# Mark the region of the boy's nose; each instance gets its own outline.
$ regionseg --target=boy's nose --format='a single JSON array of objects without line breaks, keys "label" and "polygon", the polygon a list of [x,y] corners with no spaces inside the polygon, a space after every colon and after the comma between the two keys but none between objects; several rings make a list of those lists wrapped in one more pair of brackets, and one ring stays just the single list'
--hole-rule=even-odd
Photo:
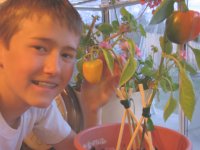
[{"label": "boy's nose", "polygon": [[47,57],[46,57],[44,66],[43,70],[44,68],[44,73],[51,74],[49,75],[54,75],[60,73],[61,71],[61,64],[62,66],[61,61],[61,56],[60,58],[59,54],[51,54]]}]

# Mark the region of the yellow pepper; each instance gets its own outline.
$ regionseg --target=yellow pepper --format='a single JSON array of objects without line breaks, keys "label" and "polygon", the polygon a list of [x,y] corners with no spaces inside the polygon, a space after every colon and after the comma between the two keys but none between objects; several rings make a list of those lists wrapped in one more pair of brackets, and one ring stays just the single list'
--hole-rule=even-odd
[{"label": "yellow pepper", "polygon": [[103,61],[100,59],[94,59],[96,60],[85,61],[83,64],[83,75],[84,77],[89,83],[94,84],[98,83],[101,79],[103,70]]}]

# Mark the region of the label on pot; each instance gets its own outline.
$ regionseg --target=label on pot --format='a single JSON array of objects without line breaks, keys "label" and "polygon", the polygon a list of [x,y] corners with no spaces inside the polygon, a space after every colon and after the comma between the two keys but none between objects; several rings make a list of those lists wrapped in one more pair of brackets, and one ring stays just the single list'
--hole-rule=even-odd
[{"label": "label on pot", "polygon": [[95,139],[91,141],[90,141],[82,146],[86,149],[90,149],[89,150],[93,147],[95,147],[99,145],[103,145],[107,143],[107,141],[103,138],[98,138],[100,139]]}]

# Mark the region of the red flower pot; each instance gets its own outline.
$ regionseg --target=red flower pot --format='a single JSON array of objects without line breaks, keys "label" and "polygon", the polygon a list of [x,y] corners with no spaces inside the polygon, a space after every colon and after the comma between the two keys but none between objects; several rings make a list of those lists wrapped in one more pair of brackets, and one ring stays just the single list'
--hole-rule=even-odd
[{"label": "red flower pot", "polygon": [[[115,150],[117,143],[120,128],[120,124],[112,124],[108,125],[103,125],[95,127],[85,130],[81,132],[75,137],[75,141],[74,141],[76,149],[79,150]],[[156,127],[152,133],[153,144],[157,149],[158,150],[190,150],[192,149],[192,145],[188,138],[187,138],[183,135],[173,130],[166,128],[158,126],[154,126]],[[128,124],[126,124],[124,128],[124,133],[122,139],[121,146],[120,150],[125,150],[130,140],[130,137]]]}]

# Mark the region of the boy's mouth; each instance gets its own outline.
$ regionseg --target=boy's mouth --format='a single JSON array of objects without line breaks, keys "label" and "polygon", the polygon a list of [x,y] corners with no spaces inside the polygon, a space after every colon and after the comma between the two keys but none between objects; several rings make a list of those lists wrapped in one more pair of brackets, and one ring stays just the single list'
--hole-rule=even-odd
[{"label": "boy's mouth", "polygon": [[59,84],[48,82],[42,81],[32,80],[32,83],[38,86],[48,88],[52,88],[50,89],[57,87],[58,85]]}]

